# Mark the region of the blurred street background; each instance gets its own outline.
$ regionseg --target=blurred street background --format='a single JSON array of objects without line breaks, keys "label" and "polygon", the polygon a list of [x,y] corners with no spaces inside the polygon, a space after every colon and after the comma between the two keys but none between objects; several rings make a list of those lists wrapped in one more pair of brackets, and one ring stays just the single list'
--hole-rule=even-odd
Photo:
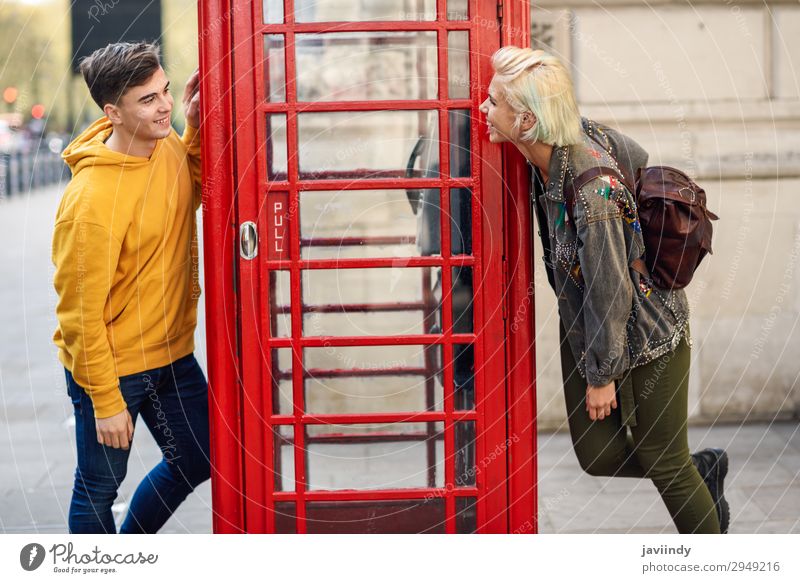
[{"label": "blurred street background", "polygon": [[[69,175],[57,156],[73,135],[78,133],[102,113],[92,101],[81,77],[74,70],[73,46],[83,56],[95,48],[91,41],[103,28],[112,29],[111,19],[105,17],[112,12],[128,17],[125,27],[134,35],[138,26],[143,32],[142,37],[160,41],[165,70],[179,89],[197,66],[197,4],[191,0],[169,0],[150,2],[107,2],[56,0],[1,0],[0,5],[0,146],[0,198],[23,193],[31,186],[38,188]],[[176,106],[174,123],[179,132],[184,127],[181,113]],[[145,9],[156,12],[154,19],[136,17]],[[79,16],[73,20],[83,28],[73,27],[70,10],[72,5]],[[107,30],[106,34],[114,34],[114,30]]]},{"label": "blurred street background", "polygon": [[[75,458],[73,417],[65,397],[64,373],[50,339],[55,326],[50,246],[55,212],[69,172],[59,155],[69,141],[102,113],[92,100],[83,80],[73,69],[73,46],[83,55],[93,50],[89,41],[101,34],[115,34],[108,14],[115,12],[135,38],[160,41],[164,67],[177,89],[173,126],[181,132],[184,123],[178,97],[185,81],[197,66],[197,3],[193,0],[106,2],[59,0],[1,0],[0,5],[0,223],[1,235],[0,332],[0,532],[65,532]],[[170,522],[169,532],[211,532],[210,485],[205,483]],[[138,432],[125,486],[128,495],[158,458],[158,449],[145,429]],[[201,309],[197,356],[203,367],[205,362]],[[147,29],[136,36],[137,21]],[[115,508],[118,514],[124,512],[124,502]],[[148,10],[155,18],[139,18]]]}]

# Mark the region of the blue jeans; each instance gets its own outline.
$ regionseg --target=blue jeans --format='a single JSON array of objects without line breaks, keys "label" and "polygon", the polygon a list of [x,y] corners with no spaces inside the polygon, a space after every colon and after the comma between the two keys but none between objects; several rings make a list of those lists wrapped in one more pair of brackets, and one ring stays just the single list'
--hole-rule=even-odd
[{"label": "blue jeans", "polygon": [[[140,483],[130,503],[128,514],[119,533],[156,533],[191,491],[210,477],[207,381],[192,353],[163,367],[120,377],[120,388],[134,424],[140,414],[163,454],[162,459]],[[97,440],[93,405],[88,395],[75,381],[70,372],[66,371],[67,388],[73,404],[76,423],[77,466],[69,517],[69,532],[74,533],[116,533],[111,509],[119,486],[125,477],[130,450],[118,449],[99,444]]]}]

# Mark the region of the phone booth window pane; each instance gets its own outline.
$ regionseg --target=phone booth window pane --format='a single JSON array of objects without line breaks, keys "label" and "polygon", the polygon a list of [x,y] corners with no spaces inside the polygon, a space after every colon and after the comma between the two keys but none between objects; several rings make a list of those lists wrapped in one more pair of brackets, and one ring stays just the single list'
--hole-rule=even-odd
[{"label": "phone booth window pane", "polygon": [[472,255],[472,201],[471,190],[467,188],[450,189],[451,245],[451,251],[452,255]]},{"label": "phone booth window pane", "polygon": [[304,349],[305,383],[305,411],[314,414],[335,414],[428,411],[443,410],[443,397],[440,346],[402,345],[398,346],[375,346],[308,348]]},{"label": "phone booth window pane", "polygon": [[308,488],[312,490],[423,488],[444,487],[444,443],[442,422],[335,425],[307,425],[306,430],[306,456]]},{"label": "phone booth window pane", "polygon": [[267,301],[269,306],[270,328],[271,337],[287,337],[291,336],[291,314],[290,273],[287,271],[269,271],[269,285]]},{"label": "phone booth window pane", "polygon": [[275,534],[296,534],[296,503],[291,501],[280,501],[274,503]]},{"label": "phone booth window pane", "polygon": [[262,0],[263,22],[267,24],[279,24],[284,22],[284,11],[283,0]]},{"label": "phone booth window pane", "polygon": [[267,172],[267,179],[271,181],[279,181],[286,180],[288,175],[287,136],[287,125],[286,114],[267,114],[266,124],[267,146],[266,150]]},{"label": "phone booth window pane", "polygon": [[279,425],[273,427],[274,454],[273,459],[274,491],[295,491],[294,452],[294,427],[290,425]]},{"label": "phone booth window pane", "polygon": [[[299,165],[301,179],[371,179],[438,175],[438,117],[435,111],[413,111],[363,111],[302,113],[298,115]],[[413,152],[422,149],[422,153],[413,160],[419,169],[408,168]]]},{"label": "phone booth window pane", "polygon": [[264,44],[263,54],[264,62],[264,93],[268,102],[285,102],[286,98],[285,65],[285,41],[283,35],[264,35]]},{"label": "phone booth window pane", "polygon": [[409,189],[404,190],[334,191],[305,191],[300,194],[301,255],[305,259],[396,257],[402,257],[426,255],[439,255],[439,189]]},{"label": "phone booth window pane", "polygon": [[340,501],[311,501],[306,504],[306,531],[310,534],[414,534],[418,533],[445,534],[445,500],[439,497],[427,499],[401,500]]},{"label": "phone booth window pane", "polygon": [[473,497],[455,497],[456,515],[456,534],[471,534],[477,532],[477,499]]},{"label": "phone booth window pane", "polygon": [[454,405],[456,410],[473,410],[475,407],[474,384],[474,347],[471,345],[454,344],[453,349],[454,379]]},{"label": "phone booth window pane", "polygon": [[412,2],[405,0],[363,0],[359,1],[347,0],[294,0],[296,22],[381,21],[431,21],[436,19],[436,0],[416,0]]},{"label": "phone booth window pane", "polygon": [[469,31],[450,31],[448,34],[448,90],[450,99],[468,99],[470,86],[469,45]]},{"label": "phone booth window pane", "polygon": [[455,423],[454,431],[455,433],[455,482],[457,486],[466,487],[475,486],[476,482],[475,449],[476,440],[475,431],[475,421],[465,421]]},{"label": "phone booth window pane", "polygon": [[472,279],[472,268],[468,266],[452,267],[452,309],[453,333],[472,333],[474,328],[473,325],[473,301],[474,297]]},{"label": "phone booth window pane", "polygon": [[303,307],[304,313],[303,330],[304,336],[359,336],[425,334],[434,333],[435,313],[438,305],[432,291],[424,288],[425,284],[436,280],[441,268],[405,268],[406,259],[398,258],[396,267],[385,268],[327,269],[307,270],[303,272]]},{"label": "phone booth window pane", "polygon": [[448,115],[450,127],[450,164],[452,177],[469,177],[471,173],[470,130],[471,125],[470,114],[469,110],[451,110]]},{"label": "phone booth window pane", "polygon": [[418,202],[416,207],[417,225],[416,246],[420,255],[427,256],[441,255],[440,198],[440,189],[427,188],[412,191],[418,194]]},{"label": "phone booth window pane", "polygon": [[423,99],[436,99],[438,78],[436,32],[430,31],[410,31],[406,32],[365,32],[310,34],[297,34],[295,42],[297,65],[297,101],[396,100]]},{"label": "phone booth window pane", "polygon": [[273,414],[284,414],[288,415],[293,414],[293,394],[292,371],[292,352],[290,348],[271,349],[272,361],[272,366],[270,375],[272,391],[272,404]]},{"label": "phone booth window pane", "polygon": [[467,20],[468,16],[468,0],[447,0],[447,20]]}]

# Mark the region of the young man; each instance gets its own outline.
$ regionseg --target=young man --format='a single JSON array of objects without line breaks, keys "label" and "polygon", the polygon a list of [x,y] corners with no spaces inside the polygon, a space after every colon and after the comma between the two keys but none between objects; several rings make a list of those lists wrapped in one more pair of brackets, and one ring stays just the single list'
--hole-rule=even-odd
[{"label": "young man", "polygon": [[173,102],[168,81],[159,61],[158,46],[142,43],[115,43],[95,52],[81,62],[81,70],[93,98],[106,114],[75,139],[62,154],[73,173],[58,210],[52,246],[58,325],[54,335],[76,418],[77,467],[68,524],[71,533],[115,533],[111,507],[125,474],[136,421],[140,414],[164,456],[137,488],[120,532],[156,532],[195,487],[210,477],[207,382],[193,355],[197,302],[199,294],[196,212],[200,204],[199,77],[197,72],[187,81],[183,97],[187,125],[181,139],[170,125]]}]

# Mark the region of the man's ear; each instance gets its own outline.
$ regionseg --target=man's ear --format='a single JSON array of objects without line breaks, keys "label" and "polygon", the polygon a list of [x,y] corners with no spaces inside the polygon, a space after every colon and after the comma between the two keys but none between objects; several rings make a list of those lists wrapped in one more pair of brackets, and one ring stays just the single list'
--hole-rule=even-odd
[{"label": "man's ear", "polygon": [[102,108],[105,114],[114,125],[117,125],[122,123],[120,112],[118,107],[109,103]]}]

